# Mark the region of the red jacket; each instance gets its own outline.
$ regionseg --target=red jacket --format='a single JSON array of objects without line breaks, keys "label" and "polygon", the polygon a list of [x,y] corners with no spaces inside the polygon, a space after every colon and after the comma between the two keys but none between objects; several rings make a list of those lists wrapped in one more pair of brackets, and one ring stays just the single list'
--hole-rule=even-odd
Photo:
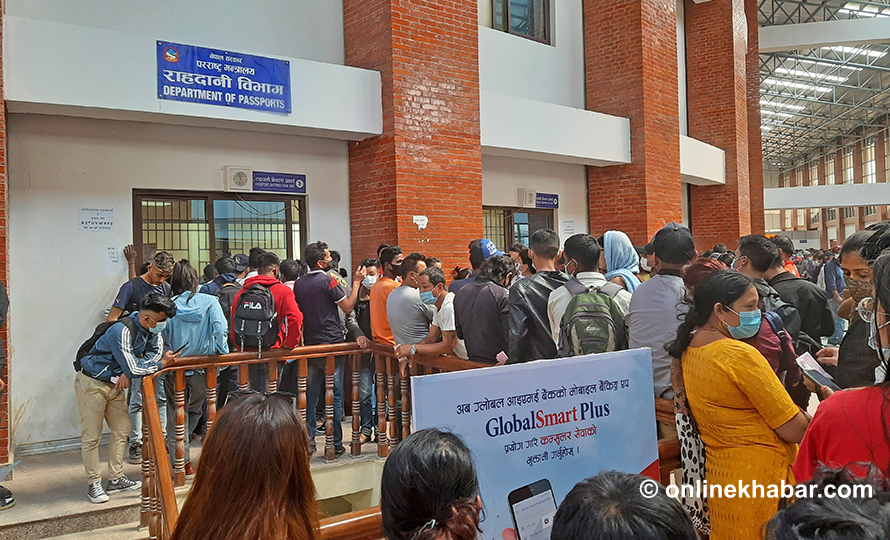
[{"label": "red jacket", "polygon": [[[242,288],[236,293],[232,305],[232,310],[230,317],[234,328],[234,314],[242,292],[255,283],[269,286],[278,316],[279,326],[279,336],[277,342],[272,348],[293,348],[299,345],[301,337],[302,323],[303,316],[296,302],[293,290],[282,284],[275,277],[258,275],[248,279],[244,283]],[[237,349],[240,345],[237,341],[233,332],[230,339]]]}]

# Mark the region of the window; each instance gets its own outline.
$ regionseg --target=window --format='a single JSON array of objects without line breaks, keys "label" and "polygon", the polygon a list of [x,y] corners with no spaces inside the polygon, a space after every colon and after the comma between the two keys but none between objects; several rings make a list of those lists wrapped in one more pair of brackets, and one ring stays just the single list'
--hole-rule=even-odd
[{"label": "window", "polygon": [[493,28],[513,34],[529,38],[543,43],[550,44],[550,0],[492,0]]},{"label": "window", "polygon": [[781,226],[781,210],[766,210],[765,213],[765,227],[766,231],[780,231],[782,227]]},{"label": "window", "polygon": [[883,135],[884,145],[884,154],[885,180],[886,182],[890,182],[890,127],[885,128]]},{"label": "window", "polygon": [[865,206],[867,207],[863,207],[863,212],[865,216],[877,215],[877,206]]},{"label": "window", "polygon": [[856,213],[855,211],[855,207],[846,207],[844,208],[843,209],[843,218],[845,219],[849,219],[855,217]]},{"label": "window", "polygon": [[818,172],[819,160],[818,158],[810,162],[809,169],[809,186],[819,186],[819,174]]},{"label": "window", "polygon": [[854,150],[853,146],[845,146],[843,152],[843,160],[842,164],[843,168],[843,184],[850,184],[854,182]]},{"label": "window", "polygon": [[187,259],[199,270],[224,254],[247,253],[251,247],[258,246],[275,253],[282,258],[299,258],[305,242],[304,230],[301,224],[305,222],[303,199],[269,194],[246,193],[242,194],[169,191],[136,191],[134,195],[135,227],[135,244],[144,261],[160,250],[169,251],[177,259]]},{"label": "window", "polygon": [[835,185],[835,175],[836,171],[835,160],[835,153],[832,153],[825,156],[825,185]]},{"label": "window", "polygon": [[837,209],[835,208],[831,208],[826,210],[826,221],[830,222],[832,221],[836,221],[837,219]]},{"label": "window", "polygon": [[811,209],[810,212],[810,223],[813,224],[817,224],[820,222],[820,218],[821,212],[819,209]]},{"label": "window", "polygon": [[796,212],[796,222],[798,227],[804,227],[806,224],[806,210],[802,209],[798,209]]},{"label": "window", "polygon": [[862,154],[862,165],[863,183],[877,183],[876,168],[876,143],[874,137],[868,137],[863,141]]},{"label": "window", "polygon": [[789,211],[784,211],[784,230],[789,230],[793,229],[792,216],[792,211],[788,210]]},{"label": "window", "polygon": [[804,176],[803,172],[804,168],[801,164],[800,166],[796,167],[795,171],[794,186],[800,187],[804,186]]},{"label": "window", "polygon": [[486,238],[491,239],[498,249],[506,252],[513,243],[521,243],[528,246],[530,237],[535,231],[545,228],[553,228],[555,223],[553,210],[547,209],[517,208],[505,208],[483,207],[483,232]]}]

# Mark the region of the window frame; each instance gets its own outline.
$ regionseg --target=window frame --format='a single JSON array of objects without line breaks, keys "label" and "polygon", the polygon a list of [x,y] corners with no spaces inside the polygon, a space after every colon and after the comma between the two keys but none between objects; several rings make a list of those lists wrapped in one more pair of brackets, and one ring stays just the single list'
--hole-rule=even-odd
[{"label": "window frame", "polygon": [[874,136],[869,136],[862,140],[862,183],[877,183],[877,178],[876,146],[876,140]]},{"label": "window frame", "polygon": [[[855,183],[855,150],[853,145],[848,145],[844,147],[842,155],[842,168],[843,184],[851,184]],[[849,181],[848,178],[848,170],[849,172]]]},{"label": "window frame", "polygon": [[[542,0],[544,4],[543,10],[544,14],[545,39],[541,39],[524,33],[514,31],[509,23],[510,13],[510,6],[511,0],[491,0],[492,29],[527,39],[553,47],[553,36],[551,14],[551,0]],[[497,4],[503,4],[503,28],[498,28],[496,20]]]},{"label": "window frame", "polygon": [[[514,214],[523,212],[528,213],[532,213],[545,214],[549,216],[549,220],[552,228],[556,226],[556,213],[555,209],[549,208],[537,208],[515,207],[488,205],[482,206],[483,212],[487,210],[500,211],[504,211],[504,234],[507,245],[502,248],[501,246],[495,246],[501,249],[506,253],[515,242],[514,233],[514,222],[513,218]],[[530,231],[530,235],[534,232],[535,231]]]},{"label": "window frame", "polygon": [[[291,201],[300,200],[299,214],[300,230],[300,254],[304,251],[307,244],[308,233],[307,210],[307,195],[264,192],[241,192],[178,190],[133,189],[133,244],[137,254],[137,267],[142,264],[144,251],[142,217],[142,201],[146,199],[151,200],[205,200],[205,218],[208,224],[208,244],[211,254],[211,264],[217,259],[213,203],[217,201],[282,202],[289,206]],[[295,252],[293,242],[293,211],[285,211],[286,243],[287,258],[293,258]]]}]

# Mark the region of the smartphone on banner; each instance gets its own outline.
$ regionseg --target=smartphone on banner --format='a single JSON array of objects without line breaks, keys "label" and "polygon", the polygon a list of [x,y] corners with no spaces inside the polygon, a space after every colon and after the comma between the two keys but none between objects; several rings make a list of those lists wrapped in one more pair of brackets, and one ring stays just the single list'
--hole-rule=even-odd
[{"label": "smartphone on banner", "polygon": [[554,516],[556,512],[557,507],[550,482],[546,478],[512,491],[508,496],[508,500],[516,534],[518,540],[549,540]]}]

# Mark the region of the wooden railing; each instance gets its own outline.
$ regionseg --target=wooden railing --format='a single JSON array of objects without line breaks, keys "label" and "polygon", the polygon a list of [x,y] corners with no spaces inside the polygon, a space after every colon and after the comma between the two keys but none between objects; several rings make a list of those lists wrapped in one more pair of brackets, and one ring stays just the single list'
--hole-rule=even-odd
[{"label": "wooden railing", "polygon": [[[311,359],[325,359],[325,438],[324,459],[335,460],[334,435],[334,410],[334,379],[336,358],[343,355],[352,365],[352,379],[344,385],[344,404],[347,396],[352,396],[352,434],[350,454],[356,456],[361,454],[360,397],[361,354],[372,354],[375,366],[378,444],[377,456],[386,457],[401,437],[410,434],[410,401],[408,377],[401,377],[399,363],[391,347],[373,343],[369,349],[361,349],[355,342],[333,345],[307,346],[289,350],[267,351],[260,359],[255,351],[222,355],[182,357],[175,365],[143,379],[143,442],[141,524],[148,527],[151,539],[167,540],[174,527],[178,514],[174,488],[185,484],[185,447],[187,434],[185,427],[186,410],[185,371],[204,369],[206,376],[206,433],[212,428],[217,416],[217,368],[235,366],[238,374],[237,385],[240,390],[249,390],[249,366],[253,364],[268,364],[267,390],[276,391],[279,385],[279,367],[288,361],[297,363],[298,407],[302,416],[311,422],[315,421],[314,410],[306,414],[308,363]],[[174,373],[174,402],[168,405],[168,414],[175,414],[174,455],[172,471],[157,405],[155,380],[166,373]],[[487,365],[447,356],[432,357],[418,356],[406,371],[409,376],[479,368]],[[401,422],[396,413],[400,398]]]},{"label": "wooden railing", "polygon": [[[355,456],[361,455],[360,432],[360,361],[362,354],[372,354],[375,366],[378,441],[377,456],[386,457],[401,437],[410,434],[410,401],[408,377],[401,377],[399,362],[390,347],[373,343],[369,349],[361,349],[354,342],[264,352],[260,359],[255,352],[180,358],[176,364],[143,380],[143,441],[141,525],[148,527],[150,538],[164,540],[170,537],[179,515],[174,488],[185,484],[185,438],[189,436],[185,429],[185,371],[203,369],[206,375],[206,433],[212,428],[217,416],[217,369],[232,366],[237,368],[239,390],[249,389],[248,365],[268,364],[267,390],[274,391],[278,388],[279,366],[289,361],[297,362],[298,409],[308,421],[315,422],[314,410],[307,413],[307,388],[308,360],[325,359],[325,460],[335,459],[334,437],[334,402],[334,379],[336,358],[343,355],[352,365],[351,395],[348,391],[349,381],[344,387],[344,404],[347,394],[352,396],[352,434],[350,453]],[[322,538],[329,540],[368,540],[382,537],[379,509],[370,509],[323,520],[320,525]],[[172,471],[158,408],[155,381],[158,377],[172,372],[174,376],[174,403],[168,405],[168,414],[175,414],[174,457]],[[448,356],[418,356],[407,370],[409,376],[480,368],[488,365]],[[662,483],[670,482],[670,472],[679,467],[679,442],[675,439],[659,441],[660,470]],[[656,419],[668,422],[675,421],[671,401],[656,399]],[[401,423],[396,412],[398,402],[401,397]]]}]

